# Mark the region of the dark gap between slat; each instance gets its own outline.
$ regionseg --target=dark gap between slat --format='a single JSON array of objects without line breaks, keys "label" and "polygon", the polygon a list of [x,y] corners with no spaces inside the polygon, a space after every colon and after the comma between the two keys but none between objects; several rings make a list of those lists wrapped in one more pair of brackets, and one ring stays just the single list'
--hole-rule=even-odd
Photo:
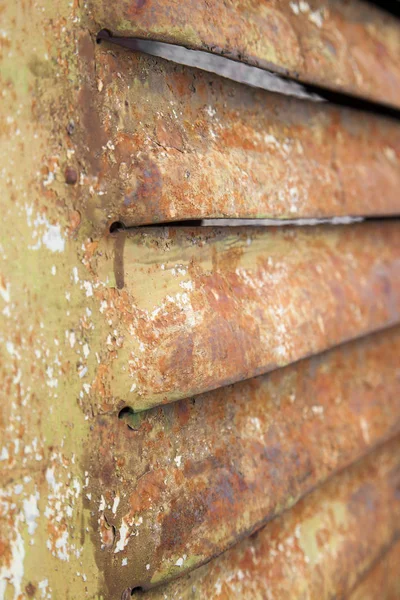
[{"label": "dark gap between slat", "polygon": [[400,215],[380,215],[378,216],[354,217],[312,218],[291,219],[286,220],[280,219],[223,219],[225,218],[217,219],[187,220],[171,221],[159,223],[152,223],[141,225],[126,226],[121,221],[117,221],[111,224],[109,231],[112,234],[121,231],[127,231],[147,228],[174,227],[251,227],[282,227],[291,226],[306,227],[323,225],[336,226],[351,225],[362,222],[379,221],[385,222],[392,221],[398,221],[400,225]]},{"label": "dark gap between slat", "polygon": [[[274,72],[240,61],[229,58],[223,55],[202,50],[192,50],[178,45],[154,40],[131,37],[115,36],[110,30],[103,28],[97,35],[96,39],[97,43],[111,43],[131,52],[140,52],[160,58],[190,68],[197,68],[205,72],[210,72],[220,77],[241,83],[241,79],[227,73],[235,72],[235,62],[241,68],[245,67],[249,72],[253,70],[259,72],[261,78],[263,72],[266,77],[271,76],[276,81],[286,82],[288,92],[270,89],[270,93],[278,93],[285,96],[297,96],[298,93],[290,91],[290,84],[294,88],[304,90],[304,98],[297,97],[301,101],[313,101],[324,100],[333,105],[340,106],[368,113],[376,114],[400,120],[400,109],[350,94],[308,83]],[[217,57],[220,63],[229,66],[222,72],[213,66],[208,68],[204,66],[210,56]],[[159,48],[170,49],[169,55],[171,55],[171,49],[176,48],[179,52],[181,57],[180,61],[173,58],[163,58]],[[193,59],[193,54],[197,54],[199,62],[198,66],[188,66],[184,57],[188,56],[189,65]],[[248,85],[242,81],[242,85],[268,90],[263,83]]]}]

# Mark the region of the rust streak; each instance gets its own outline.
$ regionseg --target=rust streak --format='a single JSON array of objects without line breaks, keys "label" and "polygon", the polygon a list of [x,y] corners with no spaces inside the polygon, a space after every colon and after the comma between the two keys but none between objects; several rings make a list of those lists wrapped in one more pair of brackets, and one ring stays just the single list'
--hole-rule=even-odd
[{"label": "rust streak", "polygon": [[124,232],[120,232],[114,236],[114,260],[113,265],[114,271],[114,275],[117,289],[123,289],[124,285],[124,248],[126,239],[126,235]]}]

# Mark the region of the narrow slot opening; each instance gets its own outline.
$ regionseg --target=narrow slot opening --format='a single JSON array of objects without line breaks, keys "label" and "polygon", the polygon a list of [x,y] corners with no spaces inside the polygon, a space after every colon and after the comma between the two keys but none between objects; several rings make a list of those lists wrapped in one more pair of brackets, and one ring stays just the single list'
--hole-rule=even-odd
[{"label": "narrow slot opening", "polygon": [[400,4],[399,0],[369,0],[378,7],[396,16],[400,16]]},{"label": "narrow slot opening", "polygon": [[[322,101],[368,113],[380,114],[400,120],[400,111],[398,107],[360,95],[344,92],[334,88],[326,87],[302,81],[276,73],[271,73],[264,69],[260,69],[242,61],[235,61],[221,53],[202,50],[195,50],[197,58],[194,64],[193,59],[193,50],[174,44],[147,39],[114,35],[110,30],[104,28],[98,32],[96,40],[99,45],[103,40],[120,46],[132,51],[138,51],[165,59],[183,65],[196,68],[254,87],[289,96],[293,95],[303,99]],[[253,68],[257,68],[258,79],[254,84],[252,76],[248,79],[241,77],[232,66],[229,77],[226,73],[226,68],[221,71],[220,60],[226,61],[225,66],[229,63],[238,62],[237,71],[240,67],[249,69],[249,75]],[[279,79],[288,86],[284,89],[274,87],[271,81],[271,76]],[[393,3],[383,0],[379,3],[386,11]],[[218,64],[214,62],[213,69],[210,65],[210,59],[207,55],[218,58]],[[394,6],[400,5],[396,0]],[[175,52],[173,57],[170,52]],[[179,56],[175,53],[179,52]]]},{"label": "narrow slot opening", "polygon": [[257,227],[274,228],[291,226],[300,227],[305,227],[327,225],[352,225],[363,222],[376,222],[399,221],[399,215],[394,214],[392,215],[374,215],[362,217],[344,216],[340,217],[322,218],[274,219],[241,219],[237,218],[201,219],[190,219],[178,221],[159,222],[155,223],[126,226],[121,222],[114,222],[109,229],[110,233],[114,233],[120,231],[126,231],[150,228],[201,227],[218,227],[222,228],[233,227]]},{"label": "narrow slot opening", "polygon": [[101,30],[100,30],[97,35],[96,38],[96,42],[97,44],[101,44],[103,40],[107,40],[108,38],[112,37],[112,32],[109,30],[105,28]]},{"label": "narrow slot opening", "polygon": [[125,406],[127,407],[122,408],[118,414],[118,418],[124,421],[129,429],[133,431],[137,431],[139,429],[141,418],[140,414],[135,412],[130,406]]},{"label": "narrow slot opening", "polygon": [[125,229],[125,225],[121,222],[119,221],[115,221],[117,222],[113,222],[110,226],[109,231],[111,234],[121,230],[123,230]]}]

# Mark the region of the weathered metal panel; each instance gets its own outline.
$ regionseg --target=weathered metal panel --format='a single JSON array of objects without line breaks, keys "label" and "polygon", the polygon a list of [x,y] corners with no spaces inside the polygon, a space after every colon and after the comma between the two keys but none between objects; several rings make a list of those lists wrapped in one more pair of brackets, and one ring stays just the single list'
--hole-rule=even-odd
[{"label": "weathered metal panel", "polygon": [[[346,597],[359,578],[400,534],[400,442],[396,440],[332,479],[324,486],[316,490],[292,509],[270,523],[256,535],[246,540],[211,563],[170,585],[138,596],[147,600],[208,598],[223,600],[234,598],[258,599],[297,598],[304,600],[325,600]],[[392,579],[399,581],[398,566],[392,574]],[[372,598],[384,598],[384,594],[380,593]]]},{"label": "weathered metal panel", "polygon": [[337,470],[356,460],[377,444],[400,431],[400,381],[399,377],[400,329],[396,328],[349,344],[314,358],[305,360],[265,376],[137,415],[124,414],[118,424],[112,415],[99,417],[94,424],[92,453],[83,464],[92,477],[90,508],[97,547],[105,549],[97,554],[99,567],[105,574],[110,597],[117,597],[125,587],[155,584],[179,576],[207,561],[287,508]]},{"label": "weathered metal panel", "polygon": [[93,17],[99,29],[107,28],[120,35],[149,38],[176,43],[187,47],[221,53],[308,82],[366,97],[384,103],[400,106],[400,67],[398,58],[400,54],[400,33],[396,18],[366,2],[339,0],[310,0],[306,2],[287,0],[263,0],[254,2],[234,0],[210,2],[203,0],[169,2],[157,0],[122,0],[112,4],[107,0],[90,0],[89,5]]},{"label": "weathered metal panel", "polygon": [[370,570],[362,580],[349,595],[349,600],[398,600],[400,597],[400,542],[396,541],[388,550],[376,563]]},{"label": "weathered metal panel", "polygon": [[[88,49],[94,44],[85,23],[83,3],[67,0],[37,0],[33,2],[0,0],[0,196],[1,218],[0,251],[0,598],[7,600],[105,600],[103,576],[96,566],[95,551],[88,528],[90,516],[83,503],[90,490],[90,475],[85,474],[81,462],[84,451],[91,443],[92,409],[79,398],[85,384],[80,361],[86,361],[88,348],[94,355],[98,350],[94,333],[98,325],[99,306],[88,290],[94,279],[82,262],[84,255],[82,248],[89,244],[85,220],[77,232],[83,200],[89,193],[90,183],[86,180],[79,185],[80,173],[85,170],[86,148],[79,135],[83,117],[78,95],[94,74],[94,63],[88,68]],[[72,186],[73,170],[78,176],[78,183]]]},{"label": "weathered metal panel", "polygon": [[149,228],[118,232],[102,241],[95,251],[91,263],[98,276],[95,294],[102,307],[104,325],[97,334],[105,348],[97,360],[89,361],[91,393],[102,399],[102,410],[111,410],[128,404],[137,411],[183,398],[266,372],[360,335],[400,321],[400,223],[390,223],[366,223],[344,227],[277,228],[273,231],[263,228]]},{"label": "weathered metal panel", "polygon": [[78,135],[82,135],[82,146],[87,148],[86,160],[81,171],[81,183],[90,186],[90,193],[81,195],[79,185],[75,193],[80,199],[80,210],[96,230],[103,230],[115,220],[130,225],[188,219],[233,217],[240,218],[278,217],[285,218],[392,214],[400,212],[400,125],[394,120],[343,108],[300,101],[234,84],[220,78],[151,58],[99,45],[93,56],[96,72],[97,87],[92,82],[81,91],[81,105],[84,116]]},{"label": "weathered metal panel", "polygon": [[[0,593],[7,599],[108,600],[110,586],[129,565],[112,572],[111,566],[103,570],[105,558],[122,556],[107,549],[115,535],[102,512],[120,517],[124,499],[116,497],[100,511],[102,493],[108,496],[121,472],[127,474],[127,486],[137,481],[136,465],[143,466],[143,476],[150,467],[148,445],[157,443],[150,430],[137,454],[113,456],[106,448],[114,443],[114,427],[125,445],[126,425],[118,420],[116,409],[125,397],[108,395],[106,372],[123,354],[117,326],[124,313],[125,290],[104,290],[97,268],[98,253],[108,220],[117,214],[106,208],[115,189],[114,178],[121,187],[121,199],[128,188],[122,186],[131,155],[143,159],[146,137],[139,131],[136,142],[126,145],[124,158],[113,154],[114,141],[106,134],[116,130],[114,118],[122,119],[131,97],[124,98],[124,67],[114,72],[121,85],[121,98],[110,113],[101,96],[111,93],[99,75],[104,51],[95,45],[96,24],[88,20],[86,3],[75,0],[37,0],[33,2],[0,0],[0,164],[2,233],[0,243],[0,481]],[[377,313],[369,322],[374,326],[390,323],[381,317],[396,309],[397,297],[382,273],[390,267],[375,261],[377,272],[370,281],[386,291],[368,306]],[[373,140],[387,126],[378,121],[364,142],[372,146],[389,180],[397,181],[391,161],[397,161],[398,143],[386,134],[375,148]],[[376,404],[367,424],[371,444],[384,436],[393,417],[381,391],[383,381],[375,393]],[[136,56],[136,79],[149,81],[165,68],[160,62]],[[208,81],[229,99],[241,86],[218,85],[218,79],[198,77],[204,83],[198,89],[208,104]],[[185,402],[149,413],[149,420],[160,414],[159,438],[166,444],[162,414],[173,414]],[[365,159],[356,173],[366,178],[374,171],[373,186],[380,170]],[[144,497],[155,503],[164,491],[162,487],[148,487]],[[374,252],[382,252],[382,260],[390,259],[378,236]],[[355,277],[370,269],[366,258]],[[115,155],[120,180],[110,168]],[[119,521],[114,543],[122,545]],[[346,291],[346,298],[357,311],[351,291]],[[151,185],[139,193],[152,199]],[[389,212],[390,205],[381,200],[379,210]],[[347,162],[355,165],[356,145]],[[360,438],[354,435],[361,453],[369,446],[358,445]],[[180,424],[186,419],[184,410],[177,418]],[[103,439],[97,438],[101,418]],[[387,297],[386,309],[377,304]],[[99,418],[99,412],[108,410],[112,413]],[[247,98],[236,96],[238,106]],[[102,491],[96,474],[101,471]],[[177,80],[183,70],[175,69]],[[310,159],[318,160],[319,150]]]}]

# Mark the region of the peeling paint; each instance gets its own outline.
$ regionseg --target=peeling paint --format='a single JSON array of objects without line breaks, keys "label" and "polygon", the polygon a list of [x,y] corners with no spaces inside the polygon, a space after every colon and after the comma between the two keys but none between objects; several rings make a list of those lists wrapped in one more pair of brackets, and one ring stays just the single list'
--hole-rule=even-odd
[{"label": "peeling paint", "polygon": [[[118,18],[121,7],[136,11],[132,3],[113,6],[65,0],[14,3],[0,0],[0,138],[2,237],[0,244],[0,479],[0,596],[8,599],[95,600],[125,596],[136,582],[151,585],[184,575],[298,501],[303,494],[398,432],[398,383],[392,380],[397,349],[396,331],[338,350],[334,358],[319,357],[281,370],[274,367],[398,322],[398,237],[395,223],[357,226],[338,236],[338,246],[313,234],[281,232],[282,252],[261,251],[264,238],[249,228],[225,236],[205,227],[188,237],[177,228],[142,229],[134,243],[128,234],[125,247],[109,229],[112,222],[144,223],[198,216],[291,216],[324,216],[358,214],[391,214],[398,209],[398,129],[391,120],[283,99],[144,56],[111,51],[95,42],[103,6]],[[299,57],[297,28],[307,24],[324,44],[324,53],[314,40],[303,58],[314,57],[319,74],[336,50],[341,71],[347,48],[340,37],[343,18],[310,3],[308,12],[281,16],[276,5],[247,7],[270,33],[258,39],[253,31],[251,44],[268,42],[279,59],[279,43]],[[393,45],[390,20],[378,31],[366,19],[356,25],[360,38],[352,49],[350,75],[358,89],[368,90],[370,75],[397,71],[391,63]],[[191,394],[255,374],[263,350],[274,352],[271,376],[245,382],[199,397]],[[167,24],[171,37],[183,34],[195,45],[197,33],[182,7],[184,26]],[[139,414],[120,413],[134,398],[140,408],[148,407],[187,395],[186,399]],[[303,276],[298,261],[290,270],[286,261],[289,247],[309,267]],[[292,534],[281,541],[284,553],[293,552]],[[235,575],[239,583],[248,581],[244,564]],[[344,377],[328,377],[323,368],[339,370]],[[135,17],[136,25],[151,5],[150,0]],[[222,591],[226,581],[219,575],[213,589]],[[301,387],[306,380],[314,391],[308,398]],[[308,238],[308,263],[299,246]],[[349,7],[349,28],[354,32],[353,7]],[[373,68],[376,47],[380,52],[379,69]],[[291,334],[294,319],[300,326],[295,340]],[[155,260],[141,262],[147,251]],[[374,40],[369,54],[361,51]],[[239,235],[239,246],[228,246]]]}]

